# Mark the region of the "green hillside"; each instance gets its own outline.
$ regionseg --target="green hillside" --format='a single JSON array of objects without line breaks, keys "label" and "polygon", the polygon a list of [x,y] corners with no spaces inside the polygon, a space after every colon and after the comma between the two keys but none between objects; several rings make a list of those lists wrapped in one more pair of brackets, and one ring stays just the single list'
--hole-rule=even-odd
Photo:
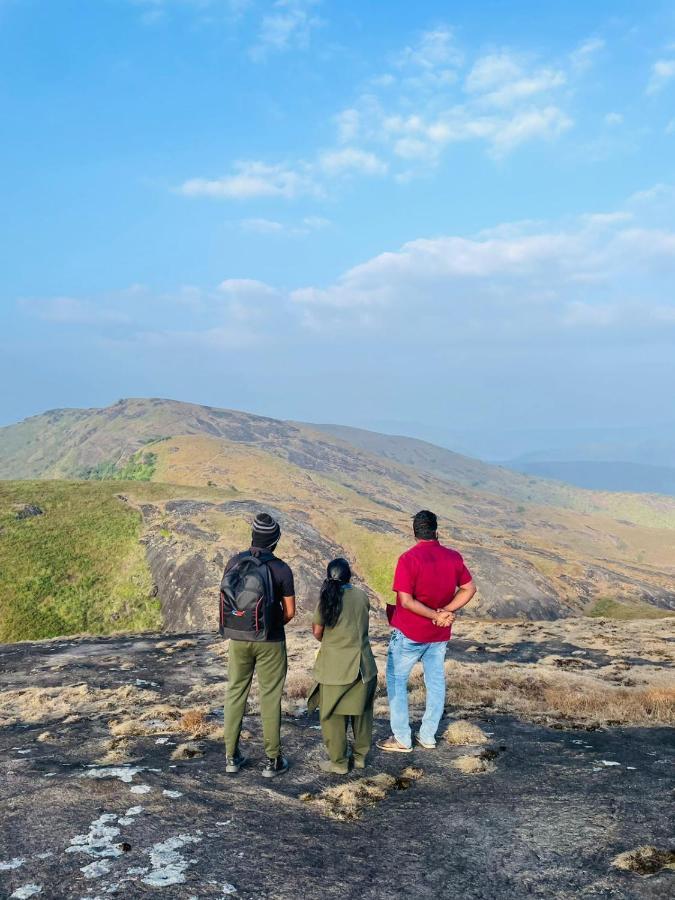
[{"label": "green hillside", "polygon": [[427,474],[478,496],[489,495],[514,503],[570,510],[584,514],[598,514],[644,526],[675,529],[675,498],[652,495],[615,493],[588,490],[516,472],[500,466],[488,464],[415,439],[380,434],[334,425],[312,425],[273,419],[235,411],[157,398],[121,400],[107,408],[77,410],[69,409],[53,410],[0,429],[0,478],[139,478],[152,477],[154,445],[170,436],[204,435],[259,449],[308,470],[322,472],[350,486],[363,485],[384,479],[389,483],[403,485],[414,471],[416,477]]},{"label": "green hillside", "polygon": [[[140,514],[116,497],[125,484],[118,482],[27,482],[0,482],[0,641],[6,642],[86,632],[103,634],[115,631],[151,629],[161,627],[159,600],[152,597],[152,581],[139,540],[141,525]],[[42,514],[27,514],[30,506],[38,508]]]},{"label": "green hillside", "polygon": [[[212,629],[214,598],[224,559],[243,547],[250,521],[261,508],[279,517],[284,533],[282,553],[295,570],[301,614],[311,614],[327,560],[345,555],[376,600],[389,600],[394,560],[412,541],[410,518],[418,508],[433,508],[439,516],[441,538],[463,553],[480,589],[470,614],[491,618],[549,619],[584,613],[600,600],[669,610],[675,607],[673,552],[675,498],[593,492],[531,478],[417,441],[340,428],[321,428],[197,405],[154,399],[121,401],[103,410],[53,411],[0,430],[0,479],[42,479],[0,482],[0,640],[163,627],[175,630]],[[16,518],[30,503],[40,507],[45,514]]]}]

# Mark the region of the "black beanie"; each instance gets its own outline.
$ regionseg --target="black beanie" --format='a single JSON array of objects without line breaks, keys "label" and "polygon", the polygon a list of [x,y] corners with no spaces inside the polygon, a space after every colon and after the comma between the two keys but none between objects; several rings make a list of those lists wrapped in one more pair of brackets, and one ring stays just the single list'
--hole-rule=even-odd
[{"label": "black beanie", "polygon": [[279,524],[268,513],[259,513],[254,520],[252,528],[252,537],[251,546],[263,549],[272,549],[278,542],[280,537],[281,531]]}]

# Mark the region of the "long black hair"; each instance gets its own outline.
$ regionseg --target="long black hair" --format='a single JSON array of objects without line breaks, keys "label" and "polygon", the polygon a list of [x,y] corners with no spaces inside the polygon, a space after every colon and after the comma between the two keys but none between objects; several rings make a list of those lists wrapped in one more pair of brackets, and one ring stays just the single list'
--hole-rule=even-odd
[{"label": "long black hair", "polygon": [[351,571],[348,561],[342,558],[338,558],[329,563],[327,570],[327,576],[322,585],[320,596],[320,612],[325,627],[335,627],[341,615],[343,604],[343,593],[344,587],[351,579]]}]

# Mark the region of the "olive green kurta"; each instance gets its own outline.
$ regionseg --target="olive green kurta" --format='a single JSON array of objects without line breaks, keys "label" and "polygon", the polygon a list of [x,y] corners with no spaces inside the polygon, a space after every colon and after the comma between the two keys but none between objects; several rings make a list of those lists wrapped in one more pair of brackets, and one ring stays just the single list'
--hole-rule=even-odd
[{"label": "olive green kurta", "polygon": [[[373,708],[377,670],[368,637],[369,602],[365,591],[346,584],[343,595],[343,609],[336,625],[325,629],[314,669],[317,682],[308,699],[308,708],[311,712],[318,707],[324,740],[332,762],[339,768],[347,771],[347,728],[351,717],[354,740],[353,751],[355,759],[363,763],[372,743]],[[318,606],[313,619],[314,624],[324,625]]]},{"label": "olive green kurta", "polygon": [[[377,675],[377,669],[370,645],[368,634],[369,622],[369,601],[365,592],[361,589],[348,584],[344,587],[342,612],[336,625],[325,629],[319,652],[316,659],[313,672],[318,683],[326,685],[349,685],[359,677],[365,682]],[[313,620],[313,624],[324,625],[318,605]]]}]

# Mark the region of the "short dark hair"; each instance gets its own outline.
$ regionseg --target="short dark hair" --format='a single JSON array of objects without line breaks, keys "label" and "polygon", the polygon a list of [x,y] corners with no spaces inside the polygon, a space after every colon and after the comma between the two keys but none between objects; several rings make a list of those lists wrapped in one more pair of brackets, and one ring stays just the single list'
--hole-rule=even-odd
[{"label": "short dark hair", "polygon": [[413,518],[413,527],[414,535],[417,539],[424,540],[431,540],[435,538],[438,527],[437,517],[434,513],[428,510],[420,510]]}]

